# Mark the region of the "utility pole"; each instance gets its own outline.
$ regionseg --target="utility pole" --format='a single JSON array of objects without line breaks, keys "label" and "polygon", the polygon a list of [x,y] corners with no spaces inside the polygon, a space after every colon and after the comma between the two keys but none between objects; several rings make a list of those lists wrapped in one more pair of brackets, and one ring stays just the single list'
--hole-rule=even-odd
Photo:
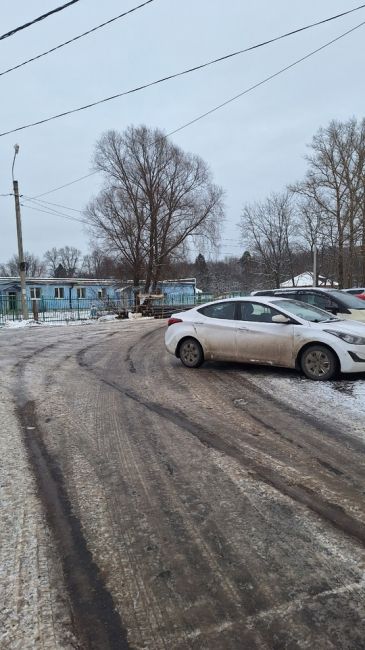
[{"label": "utility pole", "polygon": [[15,158],[19,151],[19,145],[17,144],[13,146],[15,151],[13,160],[12,171],[13,187],[15,204],[17,235],[18,248],[19,270],[21,289],[21,303],[23,319],[28,319],[28,312],[26,294],[26,265],[24,259],[23,245],[22,236],[21,217],[19,195],[18,181],[14,179],[14,170]]},{"label": "utility pole", "polygon": [[313,287],[317,286],[317,243],[315,239],[313,249],[313,281],[312,285]]}]

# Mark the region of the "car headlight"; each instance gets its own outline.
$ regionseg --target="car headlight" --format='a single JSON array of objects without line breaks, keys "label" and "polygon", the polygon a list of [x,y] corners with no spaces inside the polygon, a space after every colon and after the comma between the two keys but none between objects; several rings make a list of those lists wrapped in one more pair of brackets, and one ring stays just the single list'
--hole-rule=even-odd
[{"label": "car headlight", "polygon": [[336,336],[349,344],[354,345],[365,345],[365,337],[358,336],[354,335],[344,332],[332,330],[323,330],[332,335]]}]

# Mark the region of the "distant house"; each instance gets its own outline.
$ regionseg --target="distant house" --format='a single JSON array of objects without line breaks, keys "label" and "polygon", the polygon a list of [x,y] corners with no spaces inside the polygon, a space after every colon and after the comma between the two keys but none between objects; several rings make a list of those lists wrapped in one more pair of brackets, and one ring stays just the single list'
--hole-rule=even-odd
[{"label": "distant house", "polygon": [[[294,287],[313,287],[313,272],[305,272],[296,276],[292,279],[286,281],[280,284],[280,288]],[[333,280],[321,275],[317,275],[317,287],[325,287],[334,288],[338,287],[338,283]]]},{"label": "distant house", "polygon": [[[158,301],[160,295],[160,300],[166,304],[170,304],[193,303],[197,291],[195,278],[167,280],[158,282],[153,294],[155,301]],[[132,281],[124,283],[124,286],[116,290],[123,305],[133,305],[137,296],[141,304],[150,295],[144,293],[143,285],[135,287]]]},{"label": "distant house", "polygon": [[[135,287],[132,281],[128,281],[121,287],[119,282],[114,279],[53,278],[26,278],[26,293],[28,302],[35,300],[39,301],[39,308],[54,309],[61,308],[68,305],[71,307],[78,303],[118,302],[127,307],[135,304],[136,293],[143,300],[143,287]],[[156,289],[155,294],[160,295],[162,301],[174,304],[183,295],[187,301],[195,296],[196,290],[196,283],[195,278],[178,280],[168,280],[159,282]],[[0,305],[9,310],[16,310],[20,303],[21,290],[19,277],[0,277]]]},{"label": "distant house", "polygon": [[[48,308],[55,308],[67,302],[71,305],[74,301],[87,299],[88,301],[109,300],[116,300],[120,297],[116,292],[119,286],[116,280],[112,280],[73,278],[26,278],[26,293],[28,301],[35,300],[46,303]],[[2,277],[0,280],[0,299],[2,303],[6,303],[10,309],[15,309],[20,300],[21,290],[19,277]]]}]

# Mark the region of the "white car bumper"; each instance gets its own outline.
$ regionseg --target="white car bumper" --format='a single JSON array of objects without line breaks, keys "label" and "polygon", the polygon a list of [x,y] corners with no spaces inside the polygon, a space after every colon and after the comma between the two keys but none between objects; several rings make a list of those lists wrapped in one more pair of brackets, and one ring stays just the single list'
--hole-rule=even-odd
[{"label": "white car bumper", "polygon": [[365,372],[365,346],[348,346],[347,352],[343,351],[340,355],[341,371],[345,373]]}]

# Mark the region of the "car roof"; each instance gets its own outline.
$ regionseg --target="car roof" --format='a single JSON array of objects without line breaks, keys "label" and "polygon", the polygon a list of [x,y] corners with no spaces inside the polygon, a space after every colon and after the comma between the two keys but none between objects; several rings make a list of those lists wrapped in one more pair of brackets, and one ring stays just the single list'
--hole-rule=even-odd
[{"label": "car roof", "polygon": [[[238,296],[230,298],[224,298],[194,306],[196,310],[206,306],[220,303],[225,302],[235,302],[239,301],[250,302],[259,302],[263,304],[269,304],[277,300],[283,300],[282,296],[261,296],[251,295],[247,296]],[[286,300],[290,300],[283,298]]]},{"label": "car roof", "polygon": [[[279,292],[281,293],[285,293],[297,291],[314,291],[312,290],[323,292],[329,292],[338,291],[338,289],[329,287],[308,287],[292,286],[294,287],[289,287],[272,289],[268,289],[266,295],[274,295]],[[254,292],[250,295],[254,296],[257,295],[257,292]],[[263,294],[265,290],[258,290]]]}]

